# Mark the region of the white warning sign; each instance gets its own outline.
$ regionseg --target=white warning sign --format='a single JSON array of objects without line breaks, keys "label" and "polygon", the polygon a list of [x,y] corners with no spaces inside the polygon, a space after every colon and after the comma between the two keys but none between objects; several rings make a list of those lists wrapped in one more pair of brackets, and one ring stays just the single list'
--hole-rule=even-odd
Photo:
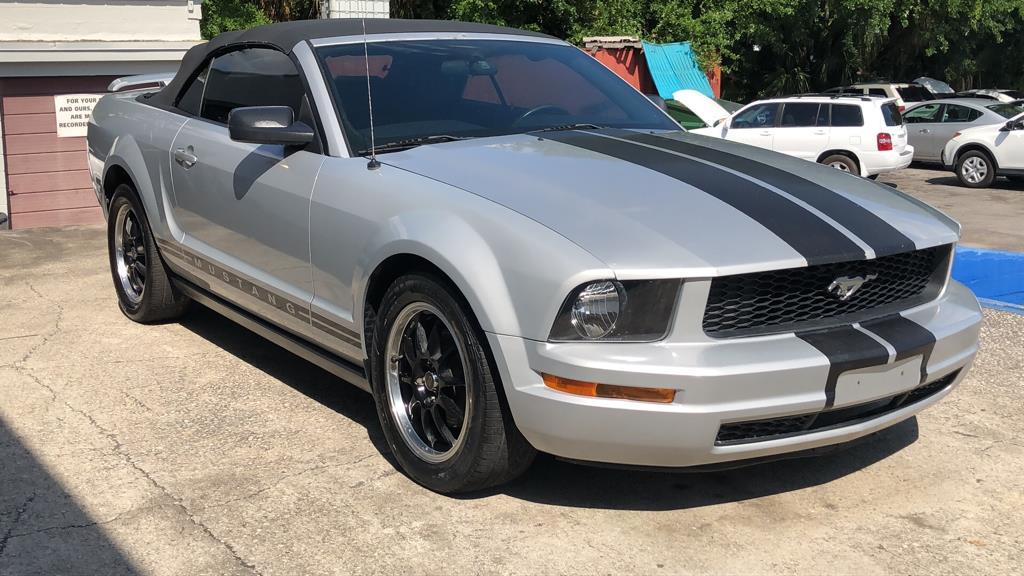
[{"label": "white warning sign", "polygon": [[87,135],[87,125],[93,109],[103,94],[66,94],[54,96],[55,104],[57,137],[83,137]]}]

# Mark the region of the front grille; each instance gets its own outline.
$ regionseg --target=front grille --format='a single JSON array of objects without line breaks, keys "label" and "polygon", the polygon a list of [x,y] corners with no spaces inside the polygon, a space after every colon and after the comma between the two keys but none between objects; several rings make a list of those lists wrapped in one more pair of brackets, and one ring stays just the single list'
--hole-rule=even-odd
[{"label": "front grille", "polygon": [[851,425],[866,420],[878,417],[929,398],[948,387],[957,377],[959,369],[948,375],[910,391],[861,404],[825,411],[771,419],[723,424],[719,430],[715,444],[721,446],[766,441]]},{"label": "front grille", "polygon": [[[703,320],[703,330],[711,337],[724,338],[816,329],[857,321],[903,310],[929,301],[937,297],[945,282],[952,247],[947,245],[868,260],[810,266],[806,267],[713,278]],[[829,286],[840,277],[865,277],[876,276],[862,285],[848,300],[843,301],[828,292]]]}]

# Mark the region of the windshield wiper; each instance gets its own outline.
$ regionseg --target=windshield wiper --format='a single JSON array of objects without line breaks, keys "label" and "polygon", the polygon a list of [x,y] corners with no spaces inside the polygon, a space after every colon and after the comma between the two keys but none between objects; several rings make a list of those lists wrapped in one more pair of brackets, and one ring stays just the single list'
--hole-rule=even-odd
[{"label": "windshield wiper", "polygon": [[561,125],[535,130],[533,132],[544,132],[565,131],[583,129],[601,129],[605,127],[590,123],[572,123],[570,124]]},{"label": "windshield wiper", "polygon": [[[377,153],[399,151],[414,148],[419,146],[470,139],[471,137],[464,136],[442,135],[427,136],[395,141],[375,147]],[[358,153],[363,156],[371,154],[371,149],[364,149]]]}]

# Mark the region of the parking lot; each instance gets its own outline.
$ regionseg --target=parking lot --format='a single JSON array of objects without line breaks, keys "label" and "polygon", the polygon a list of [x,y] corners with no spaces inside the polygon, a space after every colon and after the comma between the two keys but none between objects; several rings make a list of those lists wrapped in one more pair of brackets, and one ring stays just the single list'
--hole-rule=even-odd
[{"label": "parking lot", "polygon": [[[1024,534],[1024,381],[1024,317],[987,310],[978,362],[964,384],[947,399],[916,417],[837,454],[715,473],[675,474],[587,468],[542,457],[522,481],[492,492],[452,499],[425,491],[397,471],[384,444],[371,397],[198,306],[183,322],[141,327],[120,315],[111,285],[103,229],[94,227],[0,233],[0,574],[96,574],[515,573],[859,573],[1020,574]],[[950,173],[915,168],[885,178],[963,221],[967,244],[1024,251],[1024,189],[1004,183],[986,192],[959,188]]]}]

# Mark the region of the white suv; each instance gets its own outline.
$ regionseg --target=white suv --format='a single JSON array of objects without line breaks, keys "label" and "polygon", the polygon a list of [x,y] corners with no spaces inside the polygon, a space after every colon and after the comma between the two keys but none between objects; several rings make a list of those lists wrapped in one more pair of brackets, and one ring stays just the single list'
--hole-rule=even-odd
[{"label": "white suv", "polygon": [[989,187],[997,176],[1005,176],[1016,182],[1024,182],[1024,113],[1002,124],[982,126],[966,129],[958,133],[946,144],[941,157],[943,166],[954,171],[963,185],[972,188]]},{"label": "white suv", "polygon": [[873,177],[879,174],[904,168],[912,162],[914,149],[907,142],[907,131],[894,100],[863,96],[839,95],[804,95],[756,101],[730,115],[705,96],[693,90],[681,90],[673,96],[711,126],[691,131],[698,134],[713,136],[753,145],[824,164],[865,177]]}]

